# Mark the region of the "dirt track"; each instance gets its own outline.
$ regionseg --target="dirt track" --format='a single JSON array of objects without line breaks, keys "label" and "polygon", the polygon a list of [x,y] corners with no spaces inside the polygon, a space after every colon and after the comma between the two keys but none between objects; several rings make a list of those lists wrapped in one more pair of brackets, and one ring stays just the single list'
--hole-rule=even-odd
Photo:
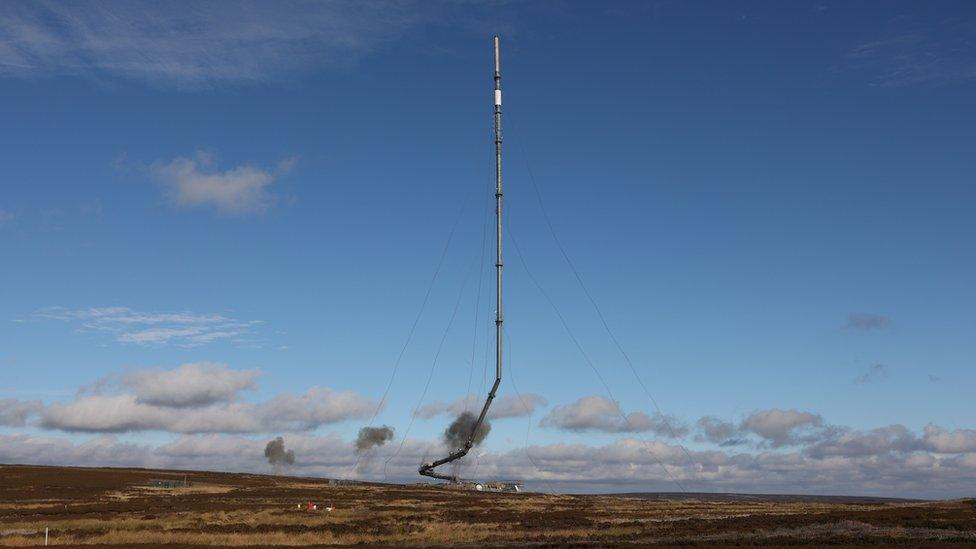
[{"label": "dirt track", "polygon": [[[572,544],[609,545],[651,544],[692,546],[823,545],[976,546],[976,500],[904,503],[864,503],[757,501],[655,500],[632,497],[478,493],[427,486],[365,485],[332,487],[326,480],[225,473],[17,466],[0,466],[0,545],[42,545],[44,528],[50,528],[52,544],[122,547],[136,545],[348,545],[364,543],[391,545],[528,544],[563,546]],[[190,488],[166,489],[147,487],[149,479],[185,478],[191,483]],[[310,513],[296,506],[311,500],[321,509]],[[332,513],[322,509],[333,504]]]}]

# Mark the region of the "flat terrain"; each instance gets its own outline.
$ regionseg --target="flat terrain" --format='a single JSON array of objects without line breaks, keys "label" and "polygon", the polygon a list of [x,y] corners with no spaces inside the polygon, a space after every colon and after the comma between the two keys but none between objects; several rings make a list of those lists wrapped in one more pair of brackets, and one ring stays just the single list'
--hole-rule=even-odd
[{"label": "flat terrain", "polygon": [[[761,545],[902,546],[976,546],[976,500],[913,502],[843,499],[790,500],[779,497],[639,494],[620,496],[588,496],[480,493],[420,485],[364,485],[330,486],[326,480],[227,473],[19,466],[0,466],[0,545],[43,545],[44,528],[49,528],[51,545],[123,546],[169,544],[189,546],[210,545],[348,545],[366,543],[389,545],[576,545],[757,546]],[[190,487],[171,489],[149,487],[150,479],[186,479]],[[320,509],[311,513],[297,506],[312,500]]]}]

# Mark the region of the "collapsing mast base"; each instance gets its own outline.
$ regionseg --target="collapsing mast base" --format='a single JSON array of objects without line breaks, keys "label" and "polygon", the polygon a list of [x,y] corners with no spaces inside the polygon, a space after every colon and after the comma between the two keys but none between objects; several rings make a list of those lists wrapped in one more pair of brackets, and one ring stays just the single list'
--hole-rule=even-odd
[{"label": "collapsing mast base", "polygon": [[495,319],[496,337],[496,377],[479,416],[462,447],[457,449],[444,458],[423,465],[418,469],[421,475],[448,481],[455,484],[461,483],[458,476],[439,473],[433,470],[442,465],[457,461],[467,455],[473,445],[476,434],[483,424],[501,381],[503,348],[502,279],[503,262],[502,247],[502,155],[501,106],[500,47],[499,37],[495,35],[493,40],[494,46],[494,130],[496,183],[495,192],[496,234],[496,315]]}]

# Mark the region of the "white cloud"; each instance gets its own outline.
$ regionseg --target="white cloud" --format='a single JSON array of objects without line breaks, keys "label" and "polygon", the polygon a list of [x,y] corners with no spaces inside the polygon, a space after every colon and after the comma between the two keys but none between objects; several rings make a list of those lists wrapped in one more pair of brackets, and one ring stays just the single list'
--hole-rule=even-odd
[{"label": "white cloud", "polygon": [[732,437],[740,432],[732,422],[725,421],[715,417],[709,416],[698,419],[697,426],[701,431],[701,435],[697,435],[696,440],[713,442],[721,445],[736,445],[728,443],[737,443],[741,441]]},{"label": "white cloud", "polygon": [[170,199],[175,205],[186,207],[211,206],[224,213],[240,215],[265,211],[274,201],[268,189],[277,178],[287,173],[295,163],[294,159],[284,160],[273,171],[246,165],[238,166],[222,171],[217,168],[211,156],[199,151],[193,158],[179,157],[167,162],[157,161],[150,166],[151,173],[163,184]]},{"label": "white cloud", "polygon": [[43,428],[87,432],[167,431],[176,432],[245,432],[259,430],[259,424],[251,414],[246,414],[237,406],[216,407],[200,409],[178,409],[140,403],[134,395],[94,395],[79,398],[66,404],[51,404],[44,410],[40,424]]},{"label": "white cloud", "polygon": [[195,407],[177,407],[145,403],[133,394],[83,396],[64,404],[52,404],[44,408],[39,425],[43,428],[68,431],[113,433],[141,431],[163,431],[175,433],[268,433],[282,431],[313,430],[323,425],[367,416],[376,408],[376,403],[353,392],[314,387],[301,394],[279,394],[270,400],[258,403],[237,402]]},{"label": "white cloud", "polygon": [[478,396],[472,394],[453,402],[447,403],[437,401],[426,404],[416,410],[415,415],[423,419],[429,419],[437,416],[446,414],[455,415],[465,411],[471,411],[480,405]]},{"label": "white cloud", "polygon": [[600,431],[617,433],[632,432],[646,432],[650,431],[662,436],[684,436],[689,430],[672,417],[659,414],[649,416],[642,412],[632,412],[625,415],[618,403],[602,396],[595,395],[583,397],[571,404],[554,407],[550,413],[541,420],[540,425],[574,431]]},{"label": "white cloud", "polygon": [[153,460],[151,448],[146,446],[121,442],[115,436],[98,436],[81,443],[76,443],[66,438],[23,434],[6,435],[0,434],[0,462],[49,465],[136,466],[165,466],[165,462]]},{"label": "white cloud", "polygon": [[349,419],[367,417],[376,410],[376,403],[351,391],[336,391],[326,388],[314,387],[301,394],[281,394],[260,406],[260,414],[264,424],[273,431],[282,430],[311,430],[321,425],[333,423]]},{"label": "white cloud", "polygon": [[945,453],[962,453],[971,452],[976,453],[976,430],[968,429],[959,429],[950,431],[934,425],[928,425],[924,431],[924,442],[927,448],[934,452]]},{"label": "white cloud", "polygon": [[120,343],[144,345],[161,345],[168,344],[184,347],[194,347],[222,340],[243,341],[249,337],[259,322],[251,320],[241,320],[214,313],[203,314],[184,311],[179,313],[138,311],[125,307],[102,307],[79,309],[69,309],[62,307],[50,307],[36,312],[33,317],[40,320],[55,320],[76,323],[82,330],[110,334]]},{"label": "white cloud", "polygon": [[743,421],[742,429],[756,434],[770,442],[775,447],[797,443],[797,431],[814,427],[819,427],[823,425],[821,415],[793,410],[769,409],[754,412]]},{"label": "white cloud", "polygon": [[39,402],[0,401],[0,419],[9,418],[8,424],[23,425],[31,415],[40,415],[37,427],[74,432],[97,432],[112,433],[150,431],[178,433],[267,433],[283,431],[306,431],[346,420],[366,417],[376,409],[376,402],[351,391],[339,391],[322,387],[312,387],[300,394],[282,393],[262,402],[244,402],[239,400],[242,392],[256,387],[259,370],[235,370],[221,364],[201,362],[184,364],[172,369],[143,369],[102,378],[90,386],[80,388],[76,397],[71,401],[44,406]]},{"label": "white cloud", "polygon": [[140,0],[125,2],[58,2],[41,0],[33,2],[0,2],[0,76],[34,77],[55,74],[107,75],[192,88],[227,82],[261,82],[298,72],[345,63],[390,41],[422,22],[434,4],[380,0],[367,3],[352,1],[309,2],[301,1],[266,2],[246,0],[229,5],[217,2],[191,2],[175,3]]},{"label": "white cloud", "polygon": [[43,407],[42,402],[37,400],[27,401],[22,401],[15,399],[0,399],[0,426],[20,427],[25,425],[29,417],[39,412]]},{"label": "white cloud", "polygon": [[[256,471],[261,472],[269,470],[264,453],[268,438],[255,439],[236,435],[209,434],[181,436],[175,440],[157,447],[154,452],[159,457],[196,468],[208,468],[208,464],[219,462],[228,463],[231,470]],[[357,457],[351,444],[334,433],[322,435],[290,434],[283,437],[287,447],[295,452],[296,463],[290,472],[301,474],[309,473],[335,477],[342,476],[350,471],[350,467],[356,463]]]},{"label": "white cloud", "polygon": [[540,395],[532,393],[517,395],[504,395],[498,398],[493,402],[489,413],[489,417],[497,419],[528,416],[534,413],[536,409],[546,406],[548,403],[546,399]]},{"label": "white cloud", "polygon": [[[527,393],[520,395],[504,395],[496,398],[493,402],[488,417],[492,419],[498,419],[529,416],[537,409],[547,405],[547,400],[539,394]],[[484,403],[483,398],[473,394],[450,403],[434,402],[423,406],[417,411],[416,416],[427,419],[440,415],[449,415],[456,416],[466,411],[471,411],[477,415]]]},{"label": "white cloud", "polygon": [[245,437],[214,434],[206,435],[182,436],[171,442],[162,445],[157,449],[157,453],[166,456],[181,458],[218,458],[237,455],[250,455],[257,456],[262,454],[265,443],[261,440],[250,439]]},{"label": "white cloud", "polygon": [[867,431],[856,431],[841,428],[805,449],[805,454],[815,458],[821,459],[839,456],[844,457],[857,457],[882,455],[891,452],[910,452],[922,448],[918,439],[909,429],[901,425],[893,425],[887,427],[874,429]]},{"label": "white cloud", "polygon": [[857,70],[859,75],[871,78],[873,84],[884,87],[898,87],[924,84],[941,85],[968,81],[976,78],[976,66],[972,36],[973,29],[971,19],[950,16],[927,20],[913,18],[909,20],[902,18],[894,24],[890,21],[878,27],[888,30],[887,34],[853,48],[849,53],[851,68]]},{"label": "white cloud", "polygon": [[171,370],[150,369],[131,372],[122,376],[121,385],[133,391],[140,403],[168,406],[199,406],[234,400],[242,390],[254,388],[259,370],[233,370],[222,364],[204,363],[188,363]]}]

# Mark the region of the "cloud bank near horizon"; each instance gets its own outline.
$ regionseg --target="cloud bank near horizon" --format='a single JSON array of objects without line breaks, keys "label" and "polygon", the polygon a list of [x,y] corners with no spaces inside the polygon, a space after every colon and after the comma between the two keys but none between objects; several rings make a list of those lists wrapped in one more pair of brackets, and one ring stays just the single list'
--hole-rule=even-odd
[{"label": "cloud bank near horizon", "polygon": [[[585,396],[571,403],[554,406],[540,423],[547,428],[570,432],[597,431],[624,436],[602,445],[555,443],[494,452],[489,444],[476,460],[479,476],[524,479],[537,489],[551,486],[580,491],[675,490],[668,479],[673,475],[691,491],[805,492],[927,497],[957,496],[976,492],[976,429],[951,429],[930,423],[919,433],[897,423],[872,429],[856,429],[827,422],[822,415],[808,411],[775,408],[755,410],[736,422],[707,416],[691,424],[668,416],[673,429],[665,431],[659,417],[635,411],[626,414],[617,402],[598,396]],[[203,362],[184,364],[174,368],[134,370],[99,380],[69,401],[45,404],[37,400],[0,399],[0,462],[100,466],[131,466],[268,472],[264,452],[268,434],[282,437],[304,459],[294,465],[293,474],[398,481],[414,480],[417,462],[445,449],[443,440],[406,439],[402,448],[378,445],[374,461],[358,465],[356,440],[346,440],[335,433],[318,433],[320,428],[372,415],[377,403],[354,392],[314,386],[299,394],[283,393],[255,403],[244,398],[255,387],[260,372]],[[524,395],[520,401],[499,399],[499,417],[527,417],[529,412],[546,405],[541,395]],[[471,397],[430,407],[421,419],[450,414],[471,401]],[[170,441],[150,443],[127,440],[125,433],[160,432],[171,435]],[[650,440],[636,437],[648,433]]]},{"label": "cloud bank near horizon", "polygon": [[[663,466],[690,491],[842,494],[941,498],[971,496],[976,486],[976,430],[948,430],[932,426],[919,436],[898,425],[869,431],[850,431],[826,445],[799,451],[725,452],[717,450],[683,450],[677,445],[626,437],[604,445],[566,444],[535,445],[508,451],[486,451],[478,457],[478,475],[487,478],[516,478],[526,481],[530,489],[577,491],[675,491]],[[128,442],[115,435],[100,435],[79,443],[60,437],[0,433],[0,462],[92,466],[124,466],[270,473],[264,454],[266,439],[224,434],[183,435],[172,441],[155,445]],[[440,441],[408,439],[401,449],[380,446],[373,461],[357,466],[356,443],[333,434],[285,434],[285,443],[304,459],[294,465],[290,474],[397,482],[416,480],[416,464],[433,451],[442,450]]]}]

